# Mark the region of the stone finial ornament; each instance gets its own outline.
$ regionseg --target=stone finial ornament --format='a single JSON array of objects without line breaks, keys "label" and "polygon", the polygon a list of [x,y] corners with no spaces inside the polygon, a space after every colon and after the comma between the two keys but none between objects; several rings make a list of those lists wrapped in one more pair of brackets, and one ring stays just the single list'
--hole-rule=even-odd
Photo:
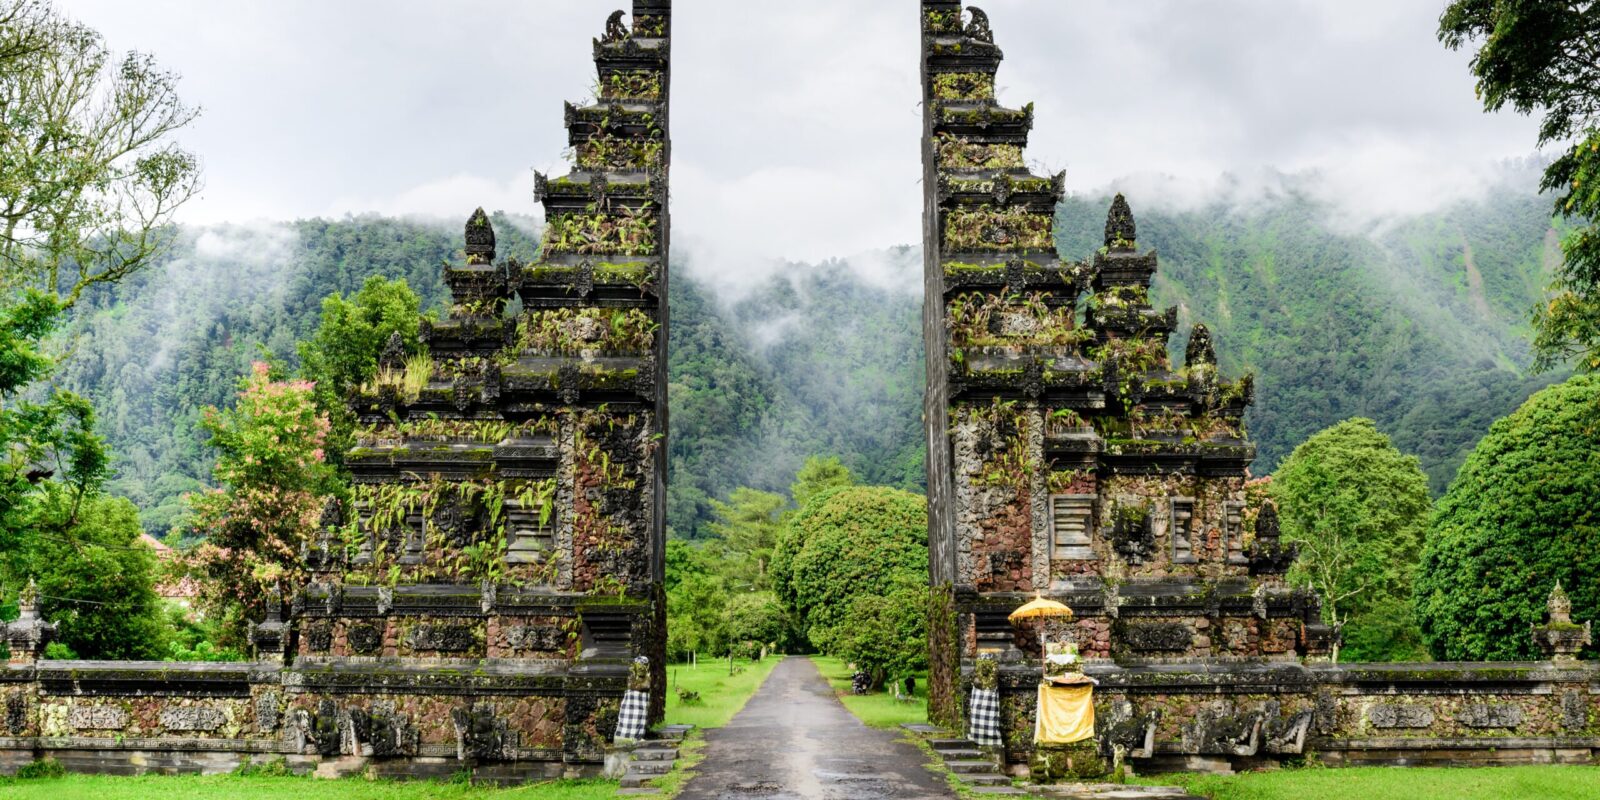
[{"label": "stone finial ornament", "polygon": [[1534,626],[1532,630],[1535,644],[1550,660],[1558,662],[1572,662],[1577,660],[1577,653],[1592,642],[1591,625],[1587,622],[1580,625],[1571,620],[1571,601],[1558,581],[1552,590],[1547,601],[1548,620],[1544,626]]},{"label": "stone finial ornament", "polygon": [[496,241],[494,232],[488,216],[483,209],[479,206],[468,220],[465,227],[465,251],[468,265],[493,263],[496,251]]},{"label": "stone finial ornament", "polygon": [[0,627],[4,634],[4,638],[10,649],[10,663],[35,663],[42,654],[47,644],[54,639],[57,631],[56,625],[45,621],[40,617],[38,605],[39,593],[36,583],[32,578],[19,594],[20,613],[17,619]]},{"label": "stone finial ornament", "polygon": [[1215,366],[1217,362],[1213,341],[1208,328],[1203,324],[1196,323],[1192,328],[1185,352],[1185,362],[1187,367],[1208,366]]},{"label": "stone finial ornament", "polygon": [[989,18],[985,12],[974,5],[967,9],[970,15],[970,19],[964,30],[964,34],[972,39],[993,44],[994,39]]},{"label": "stone finial ornament", "polygon": [[379,354],[379,366],[388,369],[402,369],[405,363],[406,353],[404,342],[402,336],[398,331],[393,331]]},{"label": "stone finial ornament", "polygon": [[1136,239],[1136,224],[1128,203],[1122,194],[1118,193],[1114,198],[1108,213],[1105,229],[1105,246],[1112,249],[1131,249],[1135,247]]},{"label": "stone finial ornament", "polygon": [[280,596],[275,590],[268,594],[266,605],[266,616],[263,622],[251,626],[248,638],[255,649],[258,660],[266,662],[283,663],[288,637],[288,625],[282,619],[282,604]]},{"label": "stone finial ornament", "polygon": [[623,20],[625,13],[622,9],[613,12],[607,20],[602,42],[607,43],[619,42],[630,38],[630,34]]}]

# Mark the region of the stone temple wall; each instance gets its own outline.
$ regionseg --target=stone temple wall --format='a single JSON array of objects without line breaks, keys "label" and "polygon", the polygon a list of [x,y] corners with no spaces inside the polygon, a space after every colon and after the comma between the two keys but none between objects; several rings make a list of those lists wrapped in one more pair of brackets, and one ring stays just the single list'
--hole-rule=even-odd
[{"label": "stone temple wall", "polygon": [[564,109],[574,165],[566,177],[535,176],[548,223],[534,264],[499,257],[489,217],[480,209],[466,222],[464,260],[444,268],[453,303],[441,321],[422,320],[422,354],[395,337],[385,347],[377,377],[350,399],[361,427],[347,459],[355,489],[348,505],[329,501],[321,536],[304,547],[308,583],[252,631],[258,662],[233,664],[37,661],[50,626],[31,612],[5,629],[14,661],[0,675],[0,772],[46,754],[79,771],[225,771],[247,759],[284,757],[297,770],[445,776],[467,768],[482,778],[511,780],[594,773],[602,768],[635,657],[650,657],[651,722],[660,721],[665,691],[664,530],[670,49],[670,0],[633,0],[631,26],[619,10],[593,45],[598,98]]},{"label": "stone temple wall", "polygon": [[[1149,294],[1159,257],[1139,247],[1134,214],[1120,194],[1108,210],[1103,247],[1081,262],[1062,260],[1055,248],[1054,216],[1065,176],[1034,175],[1024,159],[1034,111],[999,104],[994,81],[1002,60],[986,13],[950,0],[924,0],[919,8],[924,92],[925,304],[930,562],[930,716],[939,723],[962,727],[974,662],[981,656],[999,659],[1008,757],[1020,763],[1030,756],[1041,637],[1076,640],[1098,689],[1101,745],[1109,753],[1118,744],[1137,760],[1203,767],[1319,752],[1325,760],[1345,763],[1587,759],[1596,741],[1595,668],[1578,664],[1327,665],[1335,633],[1322,623],[1319,597],[1284,581],[1297,551],[1281,541],[1272,505],[1247,502],[1248,465],[1255,456],[1242,422],[1255,390],[1251,379],[1220,376],[1210,334],[1195,324],[1178,363],[1168,354],[1178,310],[1152,308]],[[1071,621],[1010,625],[1007,614],[1036,594],[1058,600],[1076,612]]]}]

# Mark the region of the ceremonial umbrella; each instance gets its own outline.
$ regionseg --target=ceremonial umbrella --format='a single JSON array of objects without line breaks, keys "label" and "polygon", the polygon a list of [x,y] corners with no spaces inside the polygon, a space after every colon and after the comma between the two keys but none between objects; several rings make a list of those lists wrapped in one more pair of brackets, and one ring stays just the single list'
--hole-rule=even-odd
[{"label": "ceremonial umbrella", "polygon": [[1037,594],[1035,598],[1012,612],[1007,619],[1014,624],[1022,619],[1049,617],[1072,617],[1072,612],[1068,606],[1056,601],[1042,598],[1042,596]]}]

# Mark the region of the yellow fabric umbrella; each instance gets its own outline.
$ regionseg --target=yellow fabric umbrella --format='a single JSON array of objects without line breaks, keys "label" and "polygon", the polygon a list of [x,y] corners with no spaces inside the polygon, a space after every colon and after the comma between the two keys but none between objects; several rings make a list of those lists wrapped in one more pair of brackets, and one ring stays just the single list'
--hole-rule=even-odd
[{"label": "yellow fabric umbrella", "polygon": [[1012,624],[1024,619],[1050,617],[1062,617],[1071,618],[1073,614],[1069,607],[1059,602],[1042,598],[1042,595],[1036,594],[1035,598],[1017,609],[1009,615],[1008,619]]}]

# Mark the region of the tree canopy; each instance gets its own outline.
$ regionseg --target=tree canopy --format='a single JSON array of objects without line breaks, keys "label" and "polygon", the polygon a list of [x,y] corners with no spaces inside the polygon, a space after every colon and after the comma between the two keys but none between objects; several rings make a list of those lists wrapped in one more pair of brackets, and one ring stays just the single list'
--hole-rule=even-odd
[{"label": "tree canopy", "polygon": [[1600,490],[1600,374],[1577,377],[1536,394],[1514,413],[1496,422],[1471,455],[1437,507],[1429,527],[1416,585],[1416,605],[1422,633],[1435,658],[1454,660],[1511,660],[1537,657],[1528,629],[1543,622],[1547,596],[1558,581],[1569,591],[1577,621],[1600,618]]},{"label": "tree canopy", "polygon": [[1440,19],[1439,38],[1451,50],[1482,41],[1471,62],[1477,93],[1487,112],[1509,107],[1522,114],[1542,113],[1537,145],[1558,147],[1562,153],[1545,169],[1541,189],[1556,193],[1555,212],[1577,222],[1561,241],[1565,259],[1554,285],[1554,297],[1535,310],[1537,364],[1542,367],[1560,366],[1576,356],[1583,370],[1600,370],[1600,4],[1592,0],[1454,0]]},{"label": "tree canopy", "polygon": [[1315,434],[1292,452],[1274,475],[1269,492],[1278,505],[1284,538],[1300,544],[1300,556],[1290,574],[1291,581],[1314,588],[1323,599],[1325,622],[1344,628],[1349,657],[1356,660],[1406,660],[1420,656],[1420,642],[1416,634],[1405,635],[1405,624],[1395,626],[1395,611],[1406,607],[1418,553],[1431,506],[1427,480],[1416,457],[1401,454],[1371,419],[1350,419]]}]

